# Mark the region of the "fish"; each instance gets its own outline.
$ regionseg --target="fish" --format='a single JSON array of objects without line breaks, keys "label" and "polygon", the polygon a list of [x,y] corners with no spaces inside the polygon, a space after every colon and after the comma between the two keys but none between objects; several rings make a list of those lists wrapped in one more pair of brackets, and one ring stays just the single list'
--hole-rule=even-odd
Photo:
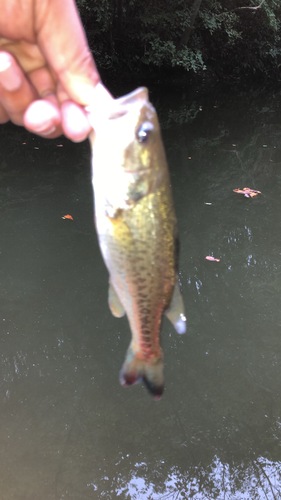
[{"label": "fish", "polygon": [[160,399],[164,389],[164,368],[163,353],[160,344],[160,331],[163,314],[167,316],[179,334],[186,332],[186,320],[182,295],[180,289],[178,271],[178,232],[170,179],[157,113],[149,100],[147,88],[141,87],[127,95],[113,100],[100,116],[95,116],[88,106],[89,120],[94,129],[89,136],[92,152],[92,182],[94,195],[95,223],[101,252],[109,274],[109,286],[108,301],[110,310],[115,317],[127,316],[132,336],[119,377],[121,385],[128,386],[142,381],[155,399]]}]

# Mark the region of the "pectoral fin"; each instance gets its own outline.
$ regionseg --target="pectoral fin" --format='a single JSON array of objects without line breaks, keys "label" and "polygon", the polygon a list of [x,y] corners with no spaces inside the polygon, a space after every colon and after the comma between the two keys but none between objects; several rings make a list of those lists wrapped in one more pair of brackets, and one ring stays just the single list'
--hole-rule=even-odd
[{"label": "pectoral fin", "polygon": [[109,286],[108,299],[109,307],[111,311],[111,312],[114,316],[119,318],[123,316],[124,316],[125,312],[124,308],[120,301],[118,296],[111,282],[109,280]]},{"label": "pectoral fin", "polygon": [[186,318],[184,312],[184,304],[179,285],[179,281],[177,276],[173,296],[169,308],[165,311],[165,315],[166,315],[173,325],[176,331],[180,334],[186,333]]}]

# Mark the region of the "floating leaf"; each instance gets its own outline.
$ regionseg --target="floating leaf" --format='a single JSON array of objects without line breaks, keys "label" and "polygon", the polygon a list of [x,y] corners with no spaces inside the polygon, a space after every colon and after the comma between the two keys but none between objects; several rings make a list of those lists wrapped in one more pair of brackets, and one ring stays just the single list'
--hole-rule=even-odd
[{"label": "floating leaf", "polygon": [[212,256],[206,256],[205,259],[209,261],[218,262],[220,262],[220,259],[215,258]]},{"label": "floating leaf", "polygon": [[70,215],[68,214],[64,216],[63,215],[62,219],[69,219],[73,220],[73,217]]},{"label": "floating leaf", "polygon": [[262,192],[255,190],[246,187],[241,190],[242,189],[234,189],[233,191],[237,193],[242,194],[246,197],[248,198],[252,197],[251,198],[256,196]]}]

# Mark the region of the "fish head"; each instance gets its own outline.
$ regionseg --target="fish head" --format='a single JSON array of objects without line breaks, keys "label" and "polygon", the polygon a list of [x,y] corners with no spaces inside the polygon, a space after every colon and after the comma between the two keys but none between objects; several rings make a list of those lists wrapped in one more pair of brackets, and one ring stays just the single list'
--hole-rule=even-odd
[{"label": "fish head", "polygon": [[131,93],[118,99],[111,99],[106,108],[97,114],[89,108],[89,120],[94,130],[90,136],[90,140],[92,147],[92,176],[95,196],[103,196],[105,204],[113,214],[122,209],[129,210],[144,196],[151,192],[160,183],[163,173],[163,165],[166,166],[165,154],[162,142],[160,128],[156,112],[149,100],[147,89],[143,87],[137,89]]},{"label": "fish head", "polygon": [[130,94],[115,101],[119,109],[110,116],[110,120],[117,120],[116,124],[120,129],[118,140],[122,149],[122,167],[124,171],[129,173],[140,172],[144,170],[149,170],[152,166],[153,151],[157,142],[157,137],[160,133],[160,128],[155,110],[149,101],[147,88],[139,88]]}]

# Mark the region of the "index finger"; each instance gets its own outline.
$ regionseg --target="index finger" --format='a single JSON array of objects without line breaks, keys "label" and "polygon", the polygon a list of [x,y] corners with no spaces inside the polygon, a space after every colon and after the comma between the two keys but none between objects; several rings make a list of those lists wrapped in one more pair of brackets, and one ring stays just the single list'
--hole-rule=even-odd
[{"label": "index finger", "polygon": [[93,99],[94,88],[100,80],[99,74],[89,48],[84,30],[75,4],[73,0],[40,0],[35,2],[35,29],[37,33],[37,42],[48,63],[69,96],[73,100],[81,105],[88,105]]}]

